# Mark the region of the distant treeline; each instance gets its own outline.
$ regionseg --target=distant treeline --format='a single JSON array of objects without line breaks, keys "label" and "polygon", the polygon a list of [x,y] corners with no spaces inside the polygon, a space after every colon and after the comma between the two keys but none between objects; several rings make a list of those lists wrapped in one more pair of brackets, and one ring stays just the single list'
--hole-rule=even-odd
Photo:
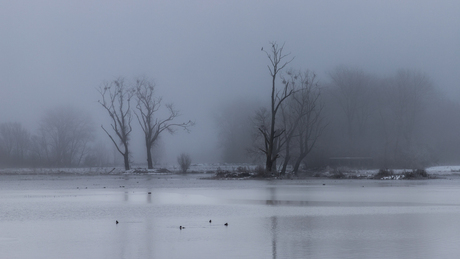
[{"label": "distant treeline", "polygon": [[28,166],[39,167],[101,166],[109,164],[109,153],[103,144],[95,141],[95,126],[89,114],[82,111],[74,107],[64,106],[59,106],[47,111],[39,121],[38,130],[32,133],[19,122],[8,122],[0,124],[0,166],[26,167]]},{"label": "distant treeline", "polygon": [[[100,95],[99,103],[107,112],[107,116],[111,121],[110,126],[101,125],[102,129],[106,134],[112,148],[107,149],[104,143],[96,140],[95,133],[95,125],[89,114],[75,107],[65,106],[55,107],[46,111],[39,121],[38,129],[32,133],[18,122],[6,122],[0,124],[0,166],[22,167],[26,166],[41,167],[87,167],[117,165],[124,164],[126,170],[129,170],[132,157],[130,142],[133,135],[143,135],[145,140],[147,163],[148,168],[152,169],[154,164],[159,162],[160,155],[157,151],[162,148],[157,142],[162,132],[175,133],[179,128],[189,132],[195,123],[190,120],[185,122],[175,122],[180,115],[172,103],[162,104],[162,97],[155,95],[155,82],[145,77],[140,77],[133,80],[125,80],[122,76],[112,81],[104,83],[97,89]],[[140,130],[133,131],[133,123],[139,122]],[[166,110],[161,114],[165,117],[158,116],[158,111],[162,109]],[[138,122],[132,122],[135,116]]]},{"label": "distant treeline", "polygon": [[[460,103],[443,95],[426,73],[412,70],[400,70],[388,77],[377,76],[361,70],[341,66],[330,72],[327,78],[320,80],[310,71],[302,73],[289,71],[279,78],[280,83],[290,94],[281,105],[276,119],[274,149],[273,154],[277,156],[274,166],[277,170],[288,171],[297,166],[308,168],[343,165],[382,168],[421,168],[433,165],[460,163]],[[95,125],[89,114],[74,107],[60,106],[46,111],[41,118],[36,131],[32,132],[16,121],[0,123],[0,166],[70,167],[87,166],[103,166],[123,163],[123,159],[114,148],[109,148],[95,137]],[[271,121],[269,107],[261,107],[252,100],[241,98],[216,109],[215,117],[222,154],[222,162],[237,163],[243,162],[264,163],[268,133]],[[155,152],[151,154],[155,163],[158,159]],[[178,123],[171,126],[183,126],[189,123]]]},{"label": "distant treeline", "polygon": [[[302,160],[303,168],[323,167],[329,165],[344,165],[383,168],[421,168],[433,165],[460,163],[460,106],[458,102],[444,96],[425,73],[412,70],[399,70],[394,75],[386,77],[377,76],[358,69],[341,66],[330,72],[327,79],[317,84],[320,91],[317,107],[321,107],[320,114],[323,127],[310,153]],[[250,101],[238,100],[221,108],[216,117],[224,162],[256,162],[262,164],[264,157],[260,152],[255,152],[262,144],[258,138],[257,131],[261,128],[260,107],[255,107]],[[278,169],[282,168],[283,161],[288,156],[296,158],[301,141],[298,137],[288,147],[284,144],[278,152]],[[278,132],[285,134],[289,132],[284,119],[285,114],[280,113],[277,123]],[[285,102],[284,106],[289,108],[290,102]],[[292,158],[288,164],[293,165]],[[286,152],[287,147],[291,152]]]}]

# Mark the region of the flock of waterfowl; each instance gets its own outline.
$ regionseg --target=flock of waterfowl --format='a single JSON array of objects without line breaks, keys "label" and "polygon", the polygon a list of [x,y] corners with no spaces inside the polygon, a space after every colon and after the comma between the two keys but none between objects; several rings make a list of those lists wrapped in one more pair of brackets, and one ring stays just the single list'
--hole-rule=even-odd
[{"label": "flock of waterfowl", "polygon": [[[181,230],[186,228],[184,226],[180,226],[179,229]],[[120,221],[116,220],[116,224],[119,224],[119,222]],[[228,223],[225,223],[224,226],[228,226]],[[209,220],[209,223],[212,223],[212,220]]]},{"label": "flock of waterfowl", "polygon": [[[181,230],[186,228],[184,226],[180,226],[179,229]],[[119,222],[120,221],[116,220],[116,224],[119,224]],[[228,226],[228,223],[225,223],[224,226]],[[209,223],[212,223],[212,221],[210,218]],[[151,193],[152,192],[148,192],[149,196]],[[121,186],[119,187],[123,187],[125,186]],[[77,188],[78,190],[78,187]]]},{"label": "flock of waterfowl", "polygon": [[[181,226],[178,228],[181,230],[186,228],[182,226]],[[228,226],[228,223],[225,223],[224,226]],[[209,223],[212,223],[212,220],[209,220]]]}]

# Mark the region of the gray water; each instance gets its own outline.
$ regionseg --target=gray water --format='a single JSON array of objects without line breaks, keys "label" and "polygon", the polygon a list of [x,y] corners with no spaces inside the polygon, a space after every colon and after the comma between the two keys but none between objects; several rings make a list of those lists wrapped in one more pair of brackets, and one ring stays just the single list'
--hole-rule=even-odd
[{"label": "gray water", "polygon": [[[200,180],[198,176],[0,176],[0,258],[460,258],[460,180],[399,181],[343,180],[334,181],[321,179],[264,181],[246,180]],[[180,231],[179,226],[186,227]]]}]

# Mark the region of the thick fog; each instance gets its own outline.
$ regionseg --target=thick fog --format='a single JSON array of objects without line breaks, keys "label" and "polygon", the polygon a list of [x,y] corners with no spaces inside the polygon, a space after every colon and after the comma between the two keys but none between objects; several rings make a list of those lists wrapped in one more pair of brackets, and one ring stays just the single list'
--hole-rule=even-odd
[{"label": "thick fog", "polygon": [[[292,1],[283,1],[0,1],[0,123],[19,122],[33,135],[37,130],[47,111],[73,106],[90,113],[96,132],[96,142],[105,143],[107,150],[113,153],[112,144],[100,126],[110,127],[110,117],[98,101],[102,98],[96,89],[120,77],[130,80],[145,76],[155,82],[155,93],[163,98],[162,103],[173,103],[181,113],[176,122],[195,121],[190,133],[179,129],[173,136],[163,131],[160,142],[162,163],[173,163],[180,153],[185,152],[191,155],[193,162],[222,162],[222,143],[219,139],[219,117],[231,104],[238,104],[238,112],[252,116],[256,108],[269,102],[271,85],[267,55],[260,48],[270,49],[270,41],[284,44],[284,52],[294,58],[287,68],[315,71],[319,85],[331,85],[331,73],[339,66],[363,71],[380,79],[396,75],[400,68],[427,74],[434,88],[452,101],[460,98],[460,1]],[[145,164],[145,149],[142,132],[134,116],[131,148],[133,161],[138,164]]]}]

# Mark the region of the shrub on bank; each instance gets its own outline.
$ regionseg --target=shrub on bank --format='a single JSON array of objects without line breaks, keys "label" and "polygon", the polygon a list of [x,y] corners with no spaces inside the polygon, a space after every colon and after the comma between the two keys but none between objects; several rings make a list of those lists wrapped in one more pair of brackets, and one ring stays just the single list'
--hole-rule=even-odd
[{"label": "shrub on bank", "polygon": [[346,178],[346,175],[340,170],[335,170],[332,172],[332,176],[331,174],[330,178],[337,179],[341,179]]},{"label": "shrub on bank", "polygon": [[410,172],[406,172],[405,175],[404,179],[411,179],[428,178],[429,176],[429,174],[425,171],[427,170],[421,169],[417,169]]}]

